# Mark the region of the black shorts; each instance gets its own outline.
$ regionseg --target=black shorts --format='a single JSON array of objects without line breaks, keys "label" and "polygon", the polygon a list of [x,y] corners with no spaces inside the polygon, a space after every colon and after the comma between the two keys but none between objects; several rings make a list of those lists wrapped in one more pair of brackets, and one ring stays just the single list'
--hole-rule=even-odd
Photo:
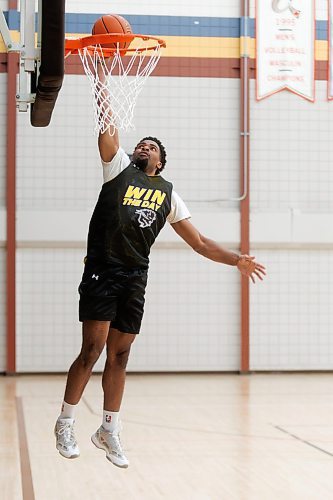
[{"label": "black shorts", "polygon": [[89,320],[110,321],[113,327],[123,332],[137,334],[139,333],[144,310],[145,296],[145,290],[147,282],[147,270],[143,269],[127,269],[123,267],[106,264],[92,263],[87,261],[79,288],[80,299],[79,304],[79,321]]}]

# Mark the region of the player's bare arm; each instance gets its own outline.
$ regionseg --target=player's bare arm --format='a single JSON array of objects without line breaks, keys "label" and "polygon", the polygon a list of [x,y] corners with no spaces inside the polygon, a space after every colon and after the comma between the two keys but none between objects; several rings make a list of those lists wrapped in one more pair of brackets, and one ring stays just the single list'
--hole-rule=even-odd
[{"label": "player's bare arm", "polygon": [[266,273],[263,265],[255,261],[253,256],[243,255],[239,255],[225,248],[216,242],[204,236],[193,226],[189,220],[185,219],[171,225],[178,235],[195,251],[201,255],[213,261],[233,266],[237,266],[238,270],[244,275],[250,278],[255,283],[255,276],[261,280],[263,280],[263,278]]},{"label": "player's bare arm", "polygon": [[[116,130],[112,124],[104,133],[100,132],[98,140],[99,151],[101,157],[104,162],[109,162],[113,159],[117,152],[119,148],[119,137],[117,129]],[[110,131],[110,127],[115,130]]]}]

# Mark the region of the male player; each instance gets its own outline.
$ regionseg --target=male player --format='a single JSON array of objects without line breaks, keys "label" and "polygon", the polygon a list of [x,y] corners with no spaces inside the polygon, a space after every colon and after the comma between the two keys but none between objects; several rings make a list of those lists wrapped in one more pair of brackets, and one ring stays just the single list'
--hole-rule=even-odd
[{"label": "male player", "polygon": [[173,189],[172,184],[159,175],[166,165],[166,152],[158,138],[148,137],[141,140],[135,148],[131,161],[125,152],[120,148],[117,129],[112,136],[109,130],[99,136],[99,149],[102,162],[104,182],[99,198],[90,222],[85,267],[79,290],[80,296],[79,317],[83,324],[83,339],[81,352],[70,368],[61,413],[55,426],[56,446],[61,455],[67,458],[79,457],[79,450],[74,433],[75,410],[95,364],[106,344],[107,357],[102,379],[104,401],[102,425],[92,437],[93,444],[106,451],[106,457],[115,465],[126,468],[129,463],[122,449],[119,437],[120,427],[119,414],[125,383],[126,366],[132,344],[139,332],[142,318],[150,248],[167,220],[179,236],[198,253],[211,260],[236,267],[244,275],[255,281],[255,276],[262,280],[266,269],[249,256],[233,253],[199,233],[189,220],[190,214],[185,204]]}]

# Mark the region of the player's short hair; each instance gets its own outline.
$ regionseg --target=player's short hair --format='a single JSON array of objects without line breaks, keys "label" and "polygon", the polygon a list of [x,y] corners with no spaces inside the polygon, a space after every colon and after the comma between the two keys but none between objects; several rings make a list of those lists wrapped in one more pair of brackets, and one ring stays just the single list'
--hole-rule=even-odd
[{"label": "player's short hair", "polygon": [[162,171],[165,167],[167,160],[166,161],[167,154],[165,148],[161,142],[160,140],[155,137],[149,136],[147,136],[140,140],[138,144],[142,143],[143,141],[148,140],[155,142],[159,146],[160,152],[160,157],[162,165],[159,171]]}]

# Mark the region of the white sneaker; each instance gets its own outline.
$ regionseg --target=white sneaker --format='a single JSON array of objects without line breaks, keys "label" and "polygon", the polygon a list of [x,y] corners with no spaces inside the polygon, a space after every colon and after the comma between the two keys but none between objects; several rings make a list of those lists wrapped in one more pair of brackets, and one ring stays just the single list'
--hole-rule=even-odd
[{"label": "white sneaker", "polygon": [[79,457],[80,453],[79,448],[76,441],[74,431],[74,419],[70,418],[59,418],[56,423],[54,431],[56,438],[56,447],[59,452],[63,457],[68,458],[75,458]]},{"label": "white sneaker", "polygon": [[123,452],[119,436],[119,430],[111,432],[107,431],[101,426],[91,438],[92,442],[97,448],[102,449],[106,451],[106,458],[110,461],[115,465],[122,468],[128,468],[129,462]]}]

